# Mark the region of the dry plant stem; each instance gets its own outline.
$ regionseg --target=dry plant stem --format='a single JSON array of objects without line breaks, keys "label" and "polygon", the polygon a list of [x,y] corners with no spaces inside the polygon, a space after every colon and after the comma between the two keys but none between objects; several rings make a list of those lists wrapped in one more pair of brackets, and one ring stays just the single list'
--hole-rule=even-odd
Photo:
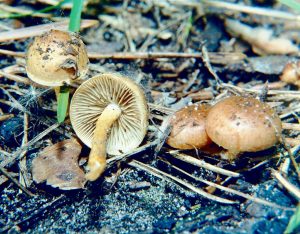
[{"label": "dry plant stem", "polygon": [[43,13],[39,13],[29,10],[24,9],[14,6],[9,6],[4,4],[0,4],[0,10],[5,12],[21,14],[30,14],[31,17],[36,17],[47,18],[51,18],[52,16],[52,14]]},{"label": "dry plant stem", "polygon": [[[26,152],[28,151],[24,151],[21,156],[22,158],[19,162],[19,170],[20,168],[19,175],[19,181],[24,187],[28,187],[30,183],[30,181],[28,177],[28,171],[27,167]],[[24,113],[24,117],[23,132],[22,146],[26,145],[28,142],[28,122],[29,122],[28,118],[29,118],[27,113]]]},{"label": "dry plant stem", "polygon": [[289,182],[288,180],[283,177],[281,173],[273,169],[271,169],[272,175],[286,188],[289,193],[290,193],[300,201],[300,192],[299,188],[298,188],[294,185]]},{"label": "dry plant stem", "polygon": [[[102,53],[95,53],[91,52],[87,54],[90,59],[110,59],[131,60],[139,60],[137,59],[152,60],[162,58],[202,58],[204,54],[200,53],[193,53],[171,52],[132,52],[110,53],[104,54]],[[241,53],[217,53],[209,52],[208,55],[212,63],[214,63],[218,64],[222,62],[220,58],[222,56],[224,60],[224,57],[233,63],[235,61],[240,61],[244,59],[245,59],[245,55]]]},{"label": "dry plant stem", "polygon": [[0,165],[2,167],[9,166],[13,164],[17,159],[22,159],[23,156],[22,155],[24,151],[25,151],[31,146],[42,139],[44,137],[50,133],[52,131],[59,127],[60,124],[56,123],[57,124],[54,124],[44,131],[31,140],[25,145],[21,147],[16,151],[13,154],[12,153],[10,158],[1,162]]},{"label": "dry plant stem", "polygon": [[116,163],[124,160],[129,158],[129,157],[142,152],[156,145],[157,143],[157,141],[153,141],[153,142],[146,143],[146,144],[135,149],[131,152],[124,154],[112,157],[106,160],[106,161],[108,165],[112,165]]},{"label": "dry plant stem", "polygon": [[32,83],[29,79],[21,76],[12,74],[6,73],[0,70],[0,74],[1,76],[13,81],[25,84],[27,85],[31,85]]},{"label": "dry plant stem", "polygon": [[284,175],[288,175],[289,168],[290,166],[290,162],[291,162],[290,158],[285,158],[283,163],[281,163],[279,168],[279,172],[283,173]]},{"label": "dry plant stem", "polygon": [[100,177],[105,170],[106,166],[106,145],[108,136],[110,129],[114,122],[118,119],[121,114],[121,110],[119,106],[115,104],[109,104],[104,110],[98,119],[96,123],[96,127],[94,133],[92,142],[91,151],[89,156],[88,165],[89,171],[86,175],[87,180],[93,181]]},{"label": "dry plant stem", "polygon": [[[45,24],[23,28],[12,30],[10,31],[0,32],[0,42],[8,41],[13,40],[26,38],[36,36],[48,31],[52,29],[63,30],[65,31],[69,29],[68,28],[69,20],[65,20],[67,21],[63,21],[54,23]],[[96,20],[81,20],[81,29],[91,27],[97,25],[99,22]]]},{"label": "dry plant stem", "polygon": [[299,146],[300,144],[300,139],[294,138],[285,138],[285,141],[288,145],[293,146]]},{"label": "dry plant stem", "polygon": [[148,105],[151,111],[152,110],[159,111],[167,115],[174,114],[175,112],[176,111],[170,108],[166,107],[164,107],[164,106],[152,103],[148,103]]},{"label": "dry plant stem", "polygon": [[0,49],[0,54],[2,54],[15,57],[20,57],[24,58],[25,57],[25,53],[23,52],[18,52],[2,49]]},{"label": "dry plant stem", "polygon": [[176,151],[169,151],[170,154],[174,157],[181,160],[191,164],[195,166],[201,167],[214,172],[224,175],[232,177],[238,177],[241,175],[238,173],[234,172],[220,168],[211,164],[207,163],[203,160],[200,160],[185,154],[181,153],[179,153],[175,150]]},{"label": "dry plant stem", "polygon": [[226,199],[218,197],[214,195],[208,193],[178,178],[161,171],[153,167],[147,165],[135,160],[129,162],[128,165],[145,171],[157,177],[174,183],[175,182],[189,189],[206,198],[214,201],[226,204],[234,204],[237,202]]},{"label": "dry plant stem", "polygon": [[270,202],[260,198],[255,197],[245,193],[220,185],[194,176],[179,168],[175,166],[171,165],[173,168],[194,179],[197,181],[204,183],[212,187],[214,187],[223,191],[225,191],[229,193],[234,194],[239,196],[257,203],[275,208],[277,208],[285,210],[295,210],[294,208],[284,207]]},{"label": "dry plant stem", "polygon": [[[153,60],[163,58],[203,58],[202,53],[193,53],[171,52],[131,52],[105,53],[101,53],[89,52],[87,56],[91,59],[105,59],[128,60],[136,60],[140,59],[149,60]],[[244,54],[240,53],[223,53],[219,52],[215,53],[213,52],[207,53],[212,63],[221,64],[224,62],[224,57],[232,63],[235,61],[240,61],[246,58]],[[0,54],[17,57],[25,57],[25,52],[18,52],[2,49],[0,49]]]},{"label": "dry plant stem", "polygon": [[282,136],[281,135],[281,139],[280,139],[282,144],[286,150],[291,160],[296,171],[298,176],[298,180],[300,180],[300,170],[297,162],[296,161],[295,156],[294,158],[294,153],[287,144],[284,137]]},{"label": "dry plant stem", "polygon": [[1,115],[0,118],[0,122],[3,121],[7,120],[8,119],[12,118],[15,116],[12,114],[4,114],[6,115]]},{"label": "dry plant stem", "polygon": [[212,74],[216,81],[218,86],[219,86],[223,83],[217,74],[212,67],[210,63],[210,60],[208,52],[205,46],[202,47],[203,61],[205,64],[210,73]]},{"label": "dry plant stem", "polygon": [[16,180],[11,176],[10,175],[5,169],[0,166],[0,172],[13,182],[13,183],[19,187],[23,192],[29,196],[34,196],[34,194],[33,194],[29,191]]},{"label": "dry plant stem", "polygon": [[300,131],[300,124],[288,123],[282,123],[282,128],[285,129],[291,130]]},{"label": "dry plant stem", "polygon": [[[299,21],[300,19],[299,15],[292,14],[290,13],[277,10],[273,10],[268,8],[256,7],[249,6],[238,4],[230,3],[222,1],[221,1],[202,0],[201,2],[208,6],[209,6],[226,9],[228,10],[241,12],[251,14],[261,15],[264,16],[277,18],[286,20]],[[180,0],[179,1],[179,2],[183,2],[184,1]],[[174,1],[177,2],[179,0]]]}]

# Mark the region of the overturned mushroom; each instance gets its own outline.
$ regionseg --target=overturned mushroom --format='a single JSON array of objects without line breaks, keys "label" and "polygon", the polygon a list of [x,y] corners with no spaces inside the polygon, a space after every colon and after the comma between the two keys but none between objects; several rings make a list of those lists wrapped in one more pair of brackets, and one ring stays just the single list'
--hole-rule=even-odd
[{"label": "overturned mushroom", "polygon": [[85,179],[83,170],[80,169],[78,165],[78,157],[81,151],[81,145],[74,139],[68,139],[70,140],[65,140],[54,145],[46,147],[32,163],[32,173],[33,179],[36,183],[40,183],[46,181],[48,185],[64,190],[67,190],[83,188],[86,181]]},{"label": "overturned mushroom", "polygon": [[171,117],[170,125],[172,128],[170,135],[166,142],[166,143],[174,148],[181,149],[192,149],[199,148],[197,149],[203,148],[208,146],[211,142],[205,130],[206,117],[208,113],[210,106],[206,104],[195,104],[190,106],[187,106],[176,112],[173,117]]},{"label": "overturned mushroom", "polygon": [[87,73],[89,60],[87,54],[86,49],[84,44],[78,35],[63,31],[55,30],[50,30],[50,31],[36,37],[33,42],[28,48],[26,56],[26,70],[29,78],[38,84],[53,87],[71,83],[76,79],[83,77]]},{"label": "overturned mushroom", "polygon": [[146,134],[148,123],[148,110],[145,95],[138,85],[128,78],[114,74],[103,74],[92,78],[83,83],[76,91],[72,99],[70,109],[70,116],[72,125],[77,135],[85,144],[91,148],[88,164],[89,171],[85,178],[92,181],[95,180],[104,172],[106,165],[106,153],[113,155],[117,155],[131,151],[141,143]]},{"label": "overturned mushroom", "polygon": [[211,108],[208,114],[206,124],[206,130],[209,137],[217,144],[228,150],[227,156],[231,159],[235,159],[241,152],[254,152],[267,149],[274,145],[279,141],[282,127],[280,119],[274,110],[266,104],[261,102],[254,98],[250,97],[244,97],[232,96],[221,101]]}]

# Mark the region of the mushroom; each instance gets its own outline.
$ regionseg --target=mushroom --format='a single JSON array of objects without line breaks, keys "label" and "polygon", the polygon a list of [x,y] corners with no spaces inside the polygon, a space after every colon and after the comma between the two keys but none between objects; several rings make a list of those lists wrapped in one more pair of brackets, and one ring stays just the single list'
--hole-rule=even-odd
[{"label": "mushroom", "polygon": [[175,113],[173,117],[171,117],[170,124],[172,128],[170,135],[166,142],[169,145],[174,148],[181,149],[193,149],[197,148],[200,149],[205,147],[209,145],[211,141],[206,132],[205,127],[206,117],[210,108],[210,106],[206,104],[195,104],[193,105],[187,106],[181,109]]},{"label": "mushroom", "polygon": [[139,146],[146,134],[148,123],[148,110],[145,96],[141,88],[130,79],[116,74],[103,74],[94,77],[84,82],[75,92],[70,105],[70,117],[72,125],[77,135],[91,150],[88,162],[88,167],[89,171],[86,175],[87,180],[95,181],[104,171],[106,166],[106,153],[113,155],[118,155],[129,152]]},{"label": "mushroom", "polygon": [[71,83],[76,79],[83,77],[87,73],[89,60],[87,54],[86,49],[84,44],[77,34],[56,30],[50,30],[50,31],[36,37],[33,42],[28,48],[26,56],[26,69],[28,77],[35,82],[41,85],[55,87]]},{"label": "mushroom", "polygon": [[230,159],[234,159],[242,152],[254,152],[267,149],[276,144],[280,139],[281,131],[282,127],[280,119],[274,110],[266,104],[261,102],[254,98],[248,97],[233,96],[224,99],[211,108],[207,116],[206,127],[206,132],[213,142],[228,150],[226,155]]},{"label": "mushroom", "polygon": [[285,81],[284,82],[293,84],[299,87],[300,87],[300,61],[296,62],[291,62],[286,64],[282,72],[282,74],[280,77],[281,81]]}]

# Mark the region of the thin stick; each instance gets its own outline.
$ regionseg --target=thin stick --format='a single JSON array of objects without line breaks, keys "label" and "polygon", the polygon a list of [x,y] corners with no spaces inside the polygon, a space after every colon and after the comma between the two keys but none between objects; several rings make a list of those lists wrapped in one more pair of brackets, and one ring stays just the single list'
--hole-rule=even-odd
[{"label": "thin stick", "polygon": [[294,158],[294,153],[287,144],[284,137],[282,136],[281,135],[281,139],[280,139],[282,144],[286,150],[289,156],[296,171],[298,176],[298,180],[300,180],[300,169],[297,162],[296,161],[295,156]]},{"label": "thin stick", "polygon": [[0,166],[0,172],[13,182],[14,184],[20,188],[23,192],[29,196],[34,196],[34,194],[32,193],[23,186],[16,180],[11,176],[10,175],[4,168]]},{"label": "thin stick", "polygon": [[7,120],[14,117],[14,114],[3,114],[5,115],[0,115],[0,122],[3,121]]},{"label": "thin stick", "polygon": [[282,123],[282,128],[285,129],[291,130],[300,131],[300,124],[288,123]]},{"label": "thin stick", "polygon": [[31,146],[40,140],[52,131],[56,129],[56,128],[61,124],[58,123],[54,124],[47,129],[45,130],[37,136],[31,140],[25,145],[21,147],[11,155],[13,156],[7,160],[3,162],[1,162],[0,166],[4,167],[8,165],[11,165],[15,160],[23,158],[22,157],[22,153],[28,149]]},{"label": "thin stick", "polygon": [[164,106],[152,103],[148,103],[148,105],[150,109],[150,110],[154,110],[159,111],[167,115],[174,114],[175,112],[176,111],[170,108],[166,107],[164,107]]},{"label": "thin stick", "polygon": [[296,146],[300,145],[300,139],[296,138],[285,138],[285,142],[289,145],[292,146]]},{"label": "thin stick", "polygon": [[31,85],[32,83],[29,79],[21,76],[8,73],[4,72],[5,71],[0,70],[0,74],[1,76],[13,81],[21,83],[28,85]]},{"label": "thin stick", "polygon": [[178,178],[170,175],[155,168],[147,165],[135,160],[132,161],[128,163],[129,165],[134,167],[145,171],[151,174],[164,180],[168,180],[169,181],[174,182],[174,181],[183,186],[191,190],[208,199],[218,202],[228,204],[234,204],[237,202],[226,199],[218,197],[214,195],[208,193],[190,184],[189,184]]},{"label": "thin stick", "polygon": [[203,46],[202,49],[203,57],[203,61],[205,64],[210,73],[212,74],[216,81],[219,86],[223,83],[217,74],[212,67],[210,63],[210,60],[208,52],[205,46]]},{"label": "thin stick", "polygon": [[[19,175],[19,181],[24,187],[28,187],[29,186],[29,182],[27,166],[26,153],[28,151],[24,151],[21,155],[22,159],[19,162],[19,170],[20,168]],[[28,142],[28,118],[29,118],[27,113],[24,113],[24,117],[23,132],[22,146],[26,145]]]},{"label": "thin stick", "polygon": [[283,177],[281,173],[273,169],[271,169],[272,174],[286,189],[289,193],[290,193],[300,201],[300,189],[298,188],[294,185],[290,183],[287,179]]},{"label": "thin stick", "polygon": [[15,57],[21,57],[21,58],[25,57],[25,53],[23,52],[18,52],[9,50],[1,49],[0,50],[0,54],[2,54]]},{"label": "thin stick", "polygon": [[170,153],[173,157],[183,161],[191,164],[195,166],[204,168],[208,170],[210,170],[217,173],[231,177],[240,177],[240,174],[235,172],[230,171],[205,162],[204,160],[200,160],[190,156],[186,154],[180,153],[178,151],[174,150],[167,152]]},{"label": "thin stick", "polygon": [[200,1],[205,4],[205,5],[219,8],[226,9],[232,11],[236,11],[251,14],[260,15],[269,17],[282,19],[294,21],[300,21],[300,16],[295,14],[292,14],[287,12],[266,8],[258,7],[246,6],[246,5],[230,3],[222,1],[204,0]]},{"label": "thin stick", "polygon": [[246,199],[249,200],[253,201],[257,203],[275,208],[277,208],[287,210],[296,210],[293,208],[285,207],[272,203],[260,198],[256,197],[253,196],[236,190],[220,185],[194,176],[179,168],[175,166],[171,165],[172,167],[173,168],[181,172],[197,181],[204,183],[208,185],[233,194],[237,195]]},{"label": "thin stick", "polygon": [[144,145],[139,147],[135,149],[131,152],[124,154],[112,157],[106,160],[107,164],[112,165],[116,163],[117,162],[127,159],[132,156],[142,152],[156,145],[158,143],[155,141],[153,142],[149,142]]},{"label": "thin stick", "polygon": [[[67,31],[69,22],[68,20],[65,21],[57,22],[53,23],[45,24],[34,26],[23,28],[12,30],[10,31],[0,32],[0,42],[21,39],[36,36],[48,31],[52,29],[62,30]],[[97,25],[99,22],[96,20],[82,20],[81,23],[81,29],[91,27]]]}]

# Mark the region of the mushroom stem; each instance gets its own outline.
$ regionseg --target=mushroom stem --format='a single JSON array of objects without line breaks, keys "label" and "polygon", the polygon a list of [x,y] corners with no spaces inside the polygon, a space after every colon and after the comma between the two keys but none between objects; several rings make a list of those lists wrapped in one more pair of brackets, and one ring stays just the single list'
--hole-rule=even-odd
[{"label": "mushroom stem", "polygon": [[121,110],[119,106],[115,104],[109,104],[104,110],[98,119],[96,123],[96,127],[94,133],[92,142],[91,151],[89,157],[88,165],[89,171],[86,175],[87,180],[93,181],[100,177],[104,171],[106,167],[106,145],[108,136],[110,129],[114,122],[118,119],[121,114]]}]

